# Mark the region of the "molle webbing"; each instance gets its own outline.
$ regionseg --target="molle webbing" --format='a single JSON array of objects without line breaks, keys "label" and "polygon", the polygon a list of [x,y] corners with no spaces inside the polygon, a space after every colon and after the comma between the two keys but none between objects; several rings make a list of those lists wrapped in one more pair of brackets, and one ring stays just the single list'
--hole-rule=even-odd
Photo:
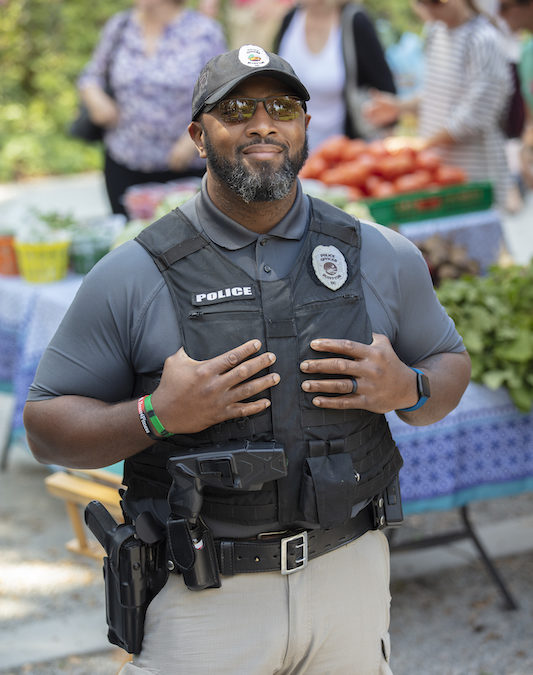
[{"label": "molle webbing", "polygon": [[[376,494],[386,487],[401,465],[401,457],[392,439],[384,416],[361,410],[322,410],[312,404],[313,395],[303,391],[300,384],[309,377],[299,371],[299,363],[306,359],[326,358],[331,355],[312,351],[309,343],[316,337],[340,338],[371,344],[372,330],[366,309],[360,271],[360,227],[358,221],[333,206],[311,198],[309,228],[289,277],[272,281],[255,280],[223,254],[177,209],[144,230],[137,238],[154,259],[166,282],[176,310],[184,348],[191,358],[202,360],[210,359],[251,339],[260,339],[264,350],[275,352],[277,359],[271,370],[281,373],[281,382],[257,397],[270,397],[271,406],[261,414],[241,420],[231,420],[197,434],[180,436],[158,443],[127,461],[127,484],[133,497],[144,491],[143,475],[150,474],[151,481],[146,491],[164,492],[171,481],[164,469],[167,458],[179,452],[192,452],[237,439],[273,441],[284,447],[288,462],[288,475],[256,493],[205,489],[203,514],[235,523],[279,523],[284,526],[322,527],[350,517],[351,505]],[[335,247],[335,256],[344,258],[347,272],[342,286],[336,291],[321,283],[312,265],[313,252],[319,247]],[[195,307],[194,298],[214,290],[234,287],[251,289],[246,296],[214,298],[210,303]],[[335,504],[333,510],[328,510],[329,501]]]}]

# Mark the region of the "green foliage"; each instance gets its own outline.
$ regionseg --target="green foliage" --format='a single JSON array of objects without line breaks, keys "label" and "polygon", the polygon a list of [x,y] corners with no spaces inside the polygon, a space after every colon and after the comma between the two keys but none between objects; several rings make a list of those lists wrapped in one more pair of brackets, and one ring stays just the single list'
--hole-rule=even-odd
[{"label": "green foliage", "polygon": [[66,173],[101,167],[101,154],[99,148],[86,145],[69,137],[65,132],[77,109],[76,77],[89,59],[104,23],[113,13],[132,4],[127,0],[118,0],[112,3],[101,0],[78,0],[71,2],[64,0],[10,0],[2,9],[0,16],[0,59],[3,65],[0,85],[0,180],[13,180],[24,176],[53,173]]},{"label": "green foliage", "polygon": [[73,229],[77,222],[73,215],[69,213],[66,214],[55,211],[42,211],[38,209],[33,209],[34,216],[48,227],[53,230]]},{"label": "green foliage", "polygon": [[414,13],[410,2],[391,0],[363,0],[361,3],[369,14],[376,21],[376,25],[382,43],[387,46],[398,41],[402,33],[407,32],[420,33],[422,28],[422,22]]},{"label": "green foliage", "polygon": [[507,388],[512,399],[519,409],[526,412],[532,408],[533,402],[533,260],[528,266],[492,267],[488,275],[481,277],[469,277],[443,282],[437,292],[439,299],[455,322],[472,359],[472,379],[492,389],[502,386]]}]

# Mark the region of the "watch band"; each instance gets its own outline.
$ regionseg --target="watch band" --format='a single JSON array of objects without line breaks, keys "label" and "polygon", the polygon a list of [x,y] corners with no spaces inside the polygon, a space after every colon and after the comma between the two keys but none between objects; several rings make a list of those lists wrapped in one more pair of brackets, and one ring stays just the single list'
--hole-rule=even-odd
[{"label": "watch band", "polygon": [[409,412],[414,411],[422,407],[426,402],[430,396],[429,385],[428,379],[424,372],[416,368],[412,367],[411,368],[417,375],[417,389],[419,397],[418,402],[414,405],[407,408],[399,409],[400,412]]}]

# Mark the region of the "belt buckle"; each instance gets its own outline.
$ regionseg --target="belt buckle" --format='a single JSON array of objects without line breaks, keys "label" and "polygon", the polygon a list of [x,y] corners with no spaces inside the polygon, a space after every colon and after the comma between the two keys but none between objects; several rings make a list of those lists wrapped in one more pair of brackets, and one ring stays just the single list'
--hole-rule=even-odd
[{"label": "belt buckle", "polygon": [[[280,542],[281,554],[281,575],[288,575],[301,570],[307,566],[308,560],[308,535],[306,530],[302,532],[289,537],[282,538]],[[289,569],[287,566],[288,558],[288,545],[293,542],[295,542],[301,538],[301,543],[295,543],[296,548],[301,548],[301,556],[294,561],[296,566]]]}]

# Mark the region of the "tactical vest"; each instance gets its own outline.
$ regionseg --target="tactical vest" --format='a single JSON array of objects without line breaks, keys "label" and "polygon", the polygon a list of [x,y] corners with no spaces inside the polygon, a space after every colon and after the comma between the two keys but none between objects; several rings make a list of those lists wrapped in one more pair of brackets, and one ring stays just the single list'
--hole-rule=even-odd
[{"label": "tactical vest", "polygon": [[[125,461],[125,483],[128,487],[128,498],[165,497],[171,482],[165,467],[169,456],[214,449],[232,440],[275,441],[284,447],[288,462],[288,476],[267,484],[259,491],[205,489],[202,513],[222,521],[251,525],[278,523],[286,527],[331,527],[350,519],[353,505],[375,496],[388,485],[403,463],[383,415],[360,410],[324,410],[312,405],[313,394],[302,391],[301,384],[308,377],[299,370],[301,361],[329,356],[311,349],[310,342],[315,337],[345,338],[367,344],[371,342],[371,328],[362,290],[360,268],[360,224],[350,216],[324,202],[312,199],[309,230],[289,277],[272,281],[257,281],[217,251],[204,232],[199,232],[177,209],[145,229],[136,239],[150,253],[167,283],[176,310],[184,349],[194,360],[210,359],[254,337],[261,340],[263,350],[274,352],[277,359],[272,368],[281,375],[280,383],[258,397],[270,397],[271,407],[252,417],[229,420],[193,435],[177,435],[157,443]],[[316,246],[334,246],[343,255],[347,265],[346,281],[335,291],[320,281],[311,261]],[[136,396],[153,391],[156,387],[161,373],[138,378]]]}]

